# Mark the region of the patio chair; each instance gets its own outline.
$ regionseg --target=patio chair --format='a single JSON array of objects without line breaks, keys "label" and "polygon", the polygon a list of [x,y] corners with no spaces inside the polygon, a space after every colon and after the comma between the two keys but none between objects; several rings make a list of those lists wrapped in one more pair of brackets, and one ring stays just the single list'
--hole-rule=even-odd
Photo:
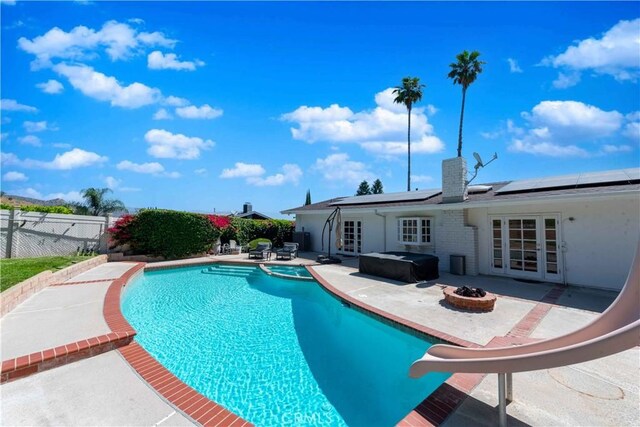
[{"label": "patio chair", "polygon": [[269,259],[271,254],[271,243],[259,243],[256,248],[255,250],[250,250],[249,253],[249,259],[253,258],[260,259]]},{"label": "patio chair", "polygon": [[229,253],[232,254],[239,254],[242,252],[243,248],[240,244],[239,246],[235,240],[230,240],[229,243]]},{"label": "patio chair", "polygon": [[290,260],[297,257],[298,247],[298,243],[285,242],[284,247],[277,250],[276,253],[276,260],[280,259],[285,260],[285,259]]}]

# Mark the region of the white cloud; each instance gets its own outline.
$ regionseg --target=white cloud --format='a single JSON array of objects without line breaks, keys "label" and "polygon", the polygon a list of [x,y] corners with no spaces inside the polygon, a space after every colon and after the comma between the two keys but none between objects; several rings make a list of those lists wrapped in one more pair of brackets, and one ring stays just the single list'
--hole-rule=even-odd
[{"label": "white cloud", "polygon": [[127,170],[138,173],[147,174],[159,174],[164,172],[164,167],[160,163],[154,162],[138,164],[128,160],[124,160],[117,164],[116,168],[120,170]]},{"label": "white cloud", "polygon": [[189,137],[182,134],[174,134],[165,130],[159,129],[151,129],[145,135],[145,139],[150,145],[147,151],[152,157],[160,158],[195,159],[199,157],[201,150],[205,150],[214,146],[214,142],[210,140],[204,140],[198,137]]},{"label": "white cloud", "polygon": [[64,87],[58,80],[51,79],[46,82],[36,84],[36,87],[42,90],[42,92],[50,94],[58,94],[64,91]]},{"label": "white cloud", "polygon": [[509,147],[510,151],[557,157],[577,156],[582,157],[590,155],[590,151],[584,146],[593,147],[605,140],[617,137],[622,127],[624,116],[617,111],[604,111],[594,106],[575,101],[543,101],[534,107],[531,112],[524,112],[520,115],[527,121],[528,129],[518,128],[510,122],[506,132],[513,136]]},{"label": "white cloud", "polygon": [[523,71],[516,60],[512,58],[507,58],[506,62],[507,61],[508,62],[511,74],[512,73],[522,73]]},{"label": "white cloud", "polygon": [[148,56],[148,68],[157,70],[166,69],[181,70],[194,71],[196,67],[205,65],[204,62],[198,60],[194,61],[179,61],[177,55],[173,53],[164,54],[160,51],[153,51]]},{"label": "white cloud", "polygon": [[22,181],[27,181],[28,177],[24,174],[20,172],[11,171],[6,173],[2,176],[3,181],[11,182]]},{"label": "white cloud", "polygon": [[622,133],[623,135],[632,140],[638,142],[640,142],[640,122],[632,122],[626,124]]},{"label": "white cloud", "polygon": [[18,41],[18,47],[28,53],[32,54],[37,58],[31,63],[32,69],[52,66],[51,59],[78,60],[85,60],[93,58],[98,48],[103,47],[112,61],[126,59],[140,52],[147,46],[154,46],[173,47],[177,41],[166,38],[162,33],[157,32],[151,33],[139,32],[129,25],[115,21],[107,21],[99,31],[82,26],[78,26],[67,32],[57,27],[52,28],[46,33],[31,40],[21,37]]},{"label": "white cloud", "polygon": [[166,109],[162,108],[161,107],[153,116],[153,120],[164,120],[173,119],[173,117]]},{"label": "white cloud", "polygon": [[281,169],[283,172],[268,176],[262,176],[267,172],[261,164],[251,164],[236,162],[233,168],[223,169],[220,178],[244,178],[247,184],[258,186],[280,186],[289,183],[297,185],[303,173],[300,167],[295,164],[284,164]]},{"label": "white cloud", "polygon": [[[281,115],[281,119],[297,124],[298,128],[291,128],[293,138],[310,143],[321,141],[332,143],[355,143],[367,150],[383,156],[392,156],[406,153],[407,112],[405,106],[393,102],[393,88],[389,88],[375,95],[376,108],[354,113],[351,109],[334,104],[326,108],[302,106],[292,112]],[[412,153],[433,153],[441,151],[444,147],[442,141],[434,134],[433,127],[428,121],[426,111],[432,113],[436,111],[435,107],[429,106],[425,108],[415,106],[412,111],[411,129],[412,133]]]},{"label": "white cloud", "polygon": [[179,107],[185,106],[190,104],[190,103],[187,99],[174,96],[168,96],[162,100],[162,104],[170,106]]},{"label": "white cloud", "polygon": [[239,162],[234,164],[234,168],[224,169],[221,174],[220,178],[257,177],[261,176],[266,172],[264,168],[259,164],[250,164]]},{"label": "white cloud", "polygon": [[107,187],[108,188],[113,189],[111,190],[118,188],[121,182],[121,181],[111,176],[107,176],[104,180]]},{"label": "white cloud", "polygon": [[108,161],[108,157],[102,156],[95,153],[76,148],[75,148],[67,152],[55,156],[54,160],[50,162],[42,163],[42,166],[49,169],[63,170],[67,170],[90,166]]},{"label": "white cloud", "polygon": [[26,136],[18,138],[18,142],[21,144],[25,145],[29,145],[33,146],[38,147],[42,146],[40,138],[34,135],[26,135]]},{"label": "white cloud", "polygon": [[56,126],[52,127],[45,121],[34,122],[30,121],[25,121],[24,123],[23,121],[23,126],[26,131],[27,132],[32,133],[41,132],[47,130],[57,130]]},{"label": "white cloud", "polygon": [[138,173],[145,174],[149,174],[157,176],[162,176],[172,178],[179,178],[181,175],[177,172],[167,172],[163,166],[159,163],[155,162],[142,163],[142,164],[135,163],[128,160],[120,161],[115,167],[120,170],[126,170]]},{"label": "white cloud", "polygon": [[38,168],[54,170],[68,170],[96,165],[106,162],[108,158],[95,153],[76,148],[58,155],[51,161],[44,161],[29,159],[22,160],[12,153],[1,153],[0,160],[3,165],[15,165],[27,168]]},{"label": "white cloud", "polygon": [[570,72],[566,74],[562,72],[559,72],[557,77],[552,83],[553,86],[558,89],[565,89],[576,85],[580,82],[581,78],[581,74],[578,72]]},{"label": "white cloud", "polygon": [[621,20],[603,34],[601,38],[591,37],[577,42],[562,53],[556,56],[547,56],[541,64],[578,72],[592,71],[596,74],[613,76],[617,81],[636,81],[640,75],[640,25],[640,17],[631,21]]},{"label": "white cloud", "polygon": [[206,168],[200,168],[195,170],[194,169],[194,174],[201,176],[203,176],[203,177],[208,175],[208,172]]},{"label": "white cloud", "polygon": [[365,163],[350,160],[348,154],[344,153],[338,153],[330,155],[323,159],[317,159],[312,169],[322,174],[325,181],[337,183],[345,183],[349,185],[359,184],[361,181],[366,180],[370,181],[375,179],[375,175],[368,169]]},{"label": "white cloud", "polygon": [[259,177],[253,176],[247,178],[247,183],[258,186],[279,186],[288,183],[296,184],[297,185],[303,173],[300,167],[295,164],[286,164],[282,166],[282,173],[278,173],[267,177]]},{"label": "white cloud", "polygon": [[629,152],[633,151],[633,147],[632,147],[628,145],[614,145],[607,144],[603,145],[602,150],[604,153],[609,154]]},{"label": "white cloud", "polygon": [[176,108],[175,113],[180,117],[190,119],[213,119],[219,117],[224,113],[222,109],[213,108],[207,104],[205,104],[200,107],[191,106]]},{"label": "white cloud", "polygon": [[15,99],[0,99],[0,110],[7,111],[33,112],[37,112],[38,110],[37,108],[30,106],[18,103]]},{"label": "white cloud", "polygon": [[97,72],[91,67],[84,65],[69,65],[61,63],[53,67],[54,71],[68,78],[71,85],[87,96],[102,101],[108,101],[113,106],[117,106],[125,108],[137,108],[158,102],[161,98],[161,93],[159,89],[149,87],[141,83],[136,82],[124,87],[113,77]]}]

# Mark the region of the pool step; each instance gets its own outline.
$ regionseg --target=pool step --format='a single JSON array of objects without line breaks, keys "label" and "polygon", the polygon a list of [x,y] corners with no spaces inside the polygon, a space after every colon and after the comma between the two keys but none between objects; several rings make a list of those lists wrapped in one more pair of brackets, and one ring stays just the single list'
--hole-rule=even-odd
[{"label": "pool step", "polygon": [[260,274],[260,272],[257,268],[253,267],[248,267],[233,265],[215,265],[202,270],[202,273],[236,277],[253,277]]}]

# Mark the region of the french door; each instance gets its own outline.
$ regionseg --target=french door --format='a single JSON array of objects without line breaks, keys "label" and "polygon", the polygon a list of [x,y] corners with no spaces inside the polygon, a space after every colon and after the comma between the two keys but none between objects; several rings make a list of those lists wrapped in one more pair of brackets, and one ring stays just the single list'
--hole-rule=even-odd
[{"label": "french door", "polygon": [[562,281],[560,225],[559,215],[528,215],[526,216],[491,216],[490,221],[492,237],[491,242],[492,257],[491,262],[492,272],[517,277],[558,282]]},{"label": "french door", "polygon": [[342,227],[343,244],[342,251],[344,254],[353,255],[360,254],[362,250],[362,220],[343,220]]}]

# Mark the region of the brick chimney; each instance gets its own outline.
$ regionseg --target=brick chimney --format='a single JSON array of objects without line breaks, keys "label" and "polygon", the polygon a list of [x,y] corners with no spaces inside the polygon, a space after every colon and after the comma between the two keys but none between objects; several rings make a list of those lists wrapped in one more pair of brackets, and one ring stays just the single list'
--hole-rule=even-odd
[{"label": "brick chimney", "polygon": [[442,191],[443,203],[453,203],[462,202],[468,198],[466,181],[467,175],[467,166],[466,159],[462,157],[449,158],[442,161]]}]

